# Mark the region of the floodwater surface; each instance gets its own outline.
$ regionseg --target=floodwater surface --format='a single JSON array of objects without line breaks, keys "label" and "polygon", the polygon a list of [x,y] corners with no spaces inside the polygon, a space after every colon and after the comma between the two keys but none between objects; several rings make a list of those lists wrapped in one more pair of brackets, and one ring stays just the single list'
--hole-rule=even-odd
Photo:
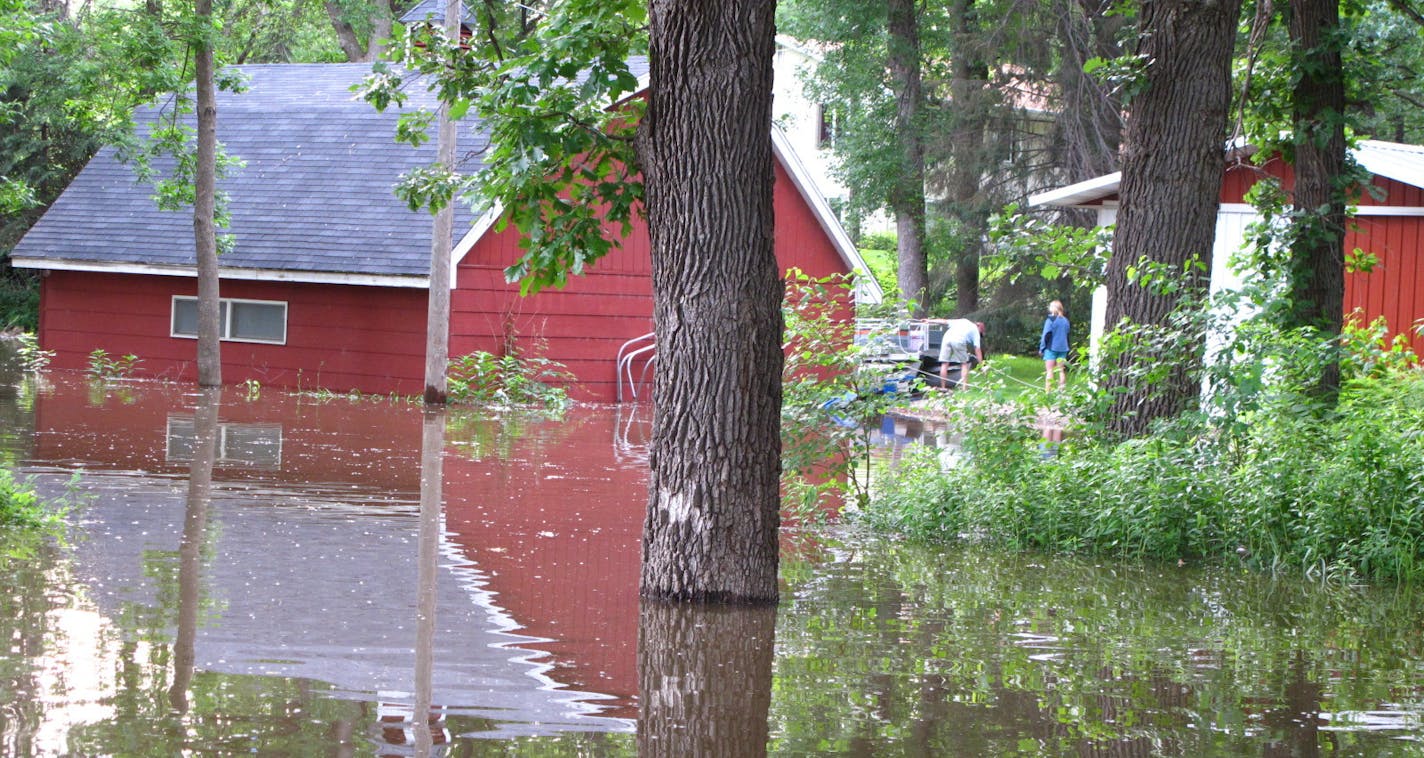
[{"label": "floodwater surface", "polygon": [[435,413],[390,399],[201,392],[183,385],[89,383],[78,376],[7,382],[0,392],[3,458],[46,497],[71,509],[59,536],[1,531],[0,627],[11,644],[0,658],[0,753],[7,755],[143,755],[255,753],[277,755],[1215,755],[1421,755],[1424,749],[1424,605],[1415,589],[1321,585],[1264,576],[1241,568],[1122,564],[918,546],[841,527],[783,534],[783,602],[776,608],[731,609],[640,604],[637,589],[649,412],[640,407],[577,407],[559,419],[462,411]]}]

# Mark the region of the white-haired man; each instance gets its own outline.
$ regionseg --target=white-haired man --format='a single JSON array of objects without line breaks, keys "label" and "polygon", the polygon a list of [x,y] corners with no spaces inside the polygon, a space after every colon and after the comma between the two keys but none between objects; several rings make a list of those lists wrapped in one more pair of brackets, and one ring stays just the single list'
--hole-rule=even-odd
[{"label": "white-haired man", "polygon": [[949,380],[949,371],[951,366],[957,365],[961,368],[958,383],[959,388],[967,388],[970,370],[974,364],[983,362],[982,337],[985,330],[984,324],[966,319],[928,319],[932,323],[939,323],[947,325],[943,335],[938,356],[941,387],[947,389],[951,387]]}]

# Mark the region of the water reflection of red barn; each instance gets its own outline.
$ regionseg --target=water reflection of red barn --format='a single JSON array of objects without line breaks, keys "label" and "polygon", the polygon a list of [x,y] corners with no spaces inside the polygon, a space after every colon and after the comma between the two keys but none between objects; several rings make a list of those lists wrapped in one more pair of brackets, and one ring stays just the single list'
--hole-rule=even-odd
[{"label": "water reflection of red barn", "polygon": [[566,686],[615,696],[607,716],[636,717],[640,534],[646,499],[646,473],[641,460],[620,459],[614,441],[619,421],[609,412],[580,418],[565,425],[549,421],[513,443],[506,461],[452,454],[445,461],[446,524],[452,540],[488,575],[496,603],[522,625],[520,633],[550,640],[537,646],[551,654],[556,670],[550,675]]},{"label": "water reflection of red barn", "polygon": [[[463,421],[453,415],[443,464],[447,541],[487,577],[495,605],[519,626],[511,631],[548,641],[532,646],[551,654],[550,678],[568,688],[611,695],[606,716],[636,716],[639,543],[647,480],[642,460],[621,457],[613,442],[619,423],[611,409],[582,409],[565,421]],[[417,405],[379,401],[314,403],[279,393],[267,392],[259,402],[245,402],[229,389],[218,418],[224,427],[275,430],[269,442],[280,446],[279,465],[264,465],[272,459],[218,461],[214,481],[298,494],[317,489],[357,504],[417,503],[420,492],[421,413]],[[31,460],[42,465],[76,465],[91,469],[186,475],[189,464],[171,439],[195,401],[174,387],[138,385],[92,394],[83,382],[59,382],[35,401],[36,441]],[[473,446],[473,439],[493,440],[485,445]]]},{"label": "water reflection of red barn", "polygon": [[[343,399],[323,404],[272,391],[250,403],[229,389],[219,412],[220,435],[233,442],[225,458],[221,444],[215,475],[217,481],[356,487],[350,491],[413,502],[419,498],[420,416],[411,405],[383,402],[352,404]],[[182,397],[185,387],[143,384],[94,387],[60,378],[35,400],[35,462],[74,463],[90,468],[186,474],[191,461],[173,438],[191,418],[195,397]]]}]

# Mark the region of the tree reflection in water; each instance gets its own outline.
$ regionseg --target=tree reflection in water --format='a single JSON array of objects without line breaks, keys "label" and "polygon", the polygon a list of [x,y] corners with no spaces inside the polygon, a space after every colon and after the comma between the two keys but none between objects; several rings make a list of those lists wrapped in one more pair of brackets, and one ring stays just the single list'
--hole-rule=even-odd
[{"label": "tree reflection in water", "polygon": [[638,720],[638,748],[641,756],[698,756],[707,755],[752,756],[765,754],[768,736],[768,710],[770,706],[776,608],[768,606],[729,606],[658,602],[644,599],[640,607],[638,657],[640,701]]},{"label": "tree reflection in water", "polygon": [[916,544],[839,528],[785,533],[780,607],[741,609],[639,604],[637,595],[642,425],[606,408],[574,408],[561,420],[452,415],[444,425],[411,404],[263,396],[261,402],[195,403],[191,388],[135,385],[91,407],[86,384],[53,381],[27,409],[0,387],[0,419],[16,418],[20,436],[0,436],[0,447],[46,497],[62,498],[77,466],[85,497],[61,542],[0,533],[0,633],[14,643],[0,661],[0,755],[258,752],[269,754],[839,755],[1255,755],[1294,754],[1417,755],[1424,736],[1424,592],[1267,576],[1236,566],[1155,565]]},{"label": "tree reflection in water", "polygon": [[222,392],[221,388],[201,388],[194,412],[193,434],[183,529],[179,550],[179,603],[177,625],[173,647],[174,672],[169,691],[169,702],[178,713],[186,713],[188,709],[189,688],[193,677],[195,657],[194,653],[200,602],[203,547],[207,538],[208,512],[212,496],[213,470],[217,457],[218,418]]}]

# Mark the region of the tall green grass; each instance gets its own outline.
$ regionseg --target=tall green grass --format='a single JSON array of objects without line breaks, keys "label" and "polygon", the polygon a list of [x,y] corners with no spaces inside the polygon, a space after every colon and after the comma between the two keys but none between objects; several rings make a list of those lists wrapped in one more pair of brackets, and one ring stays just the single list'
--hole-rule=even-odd
[{"label": "tall green grass", "polygon": [[963,431],[963,454],[956,466],[943,471],[936,451],[924,451],[882,482],[864,516],[877,526],[927,538],[981,540],[1018,548],[1171,560],[1243,560],[1255,565],[1314,575],[1410,580],[1424,578],[1424,372],[1408,371],[1351,382],[1334,411],[1319,413],[1300,396],[1286,391],[1261,403],[1237,423],[1224,426],[1205,416],[1189,415],[1161,425],[1151,436],[1119,442],[1090,435],[1071,436],[1052,451],[1025,417],[1025,406],[969,397],[954,406],[952,423]]}]

